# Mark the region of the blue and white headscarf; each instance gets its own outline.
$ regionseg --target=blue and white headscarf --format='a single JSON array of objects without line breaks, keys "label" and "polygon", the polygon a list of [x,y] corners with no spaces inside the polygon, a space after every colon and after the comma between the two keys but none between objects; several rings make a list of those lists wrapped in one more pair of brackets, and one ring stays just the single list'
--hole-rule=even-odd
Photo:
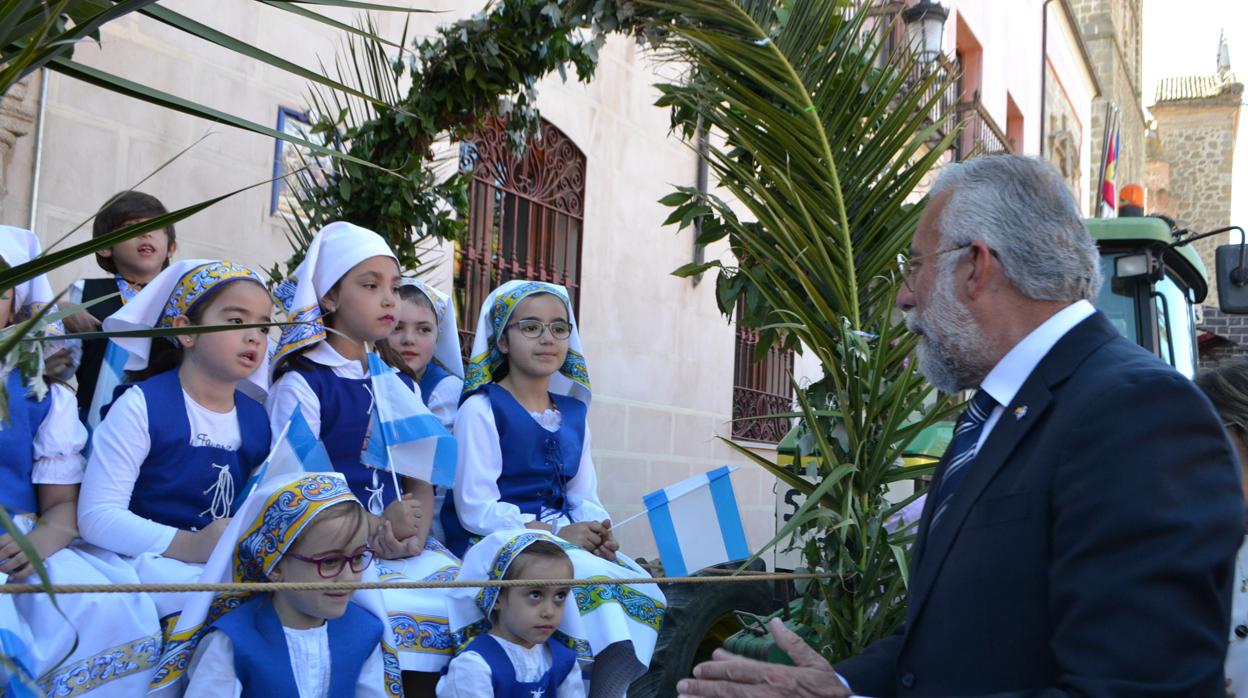
[{"label": "blue and white headscarf", "polygon": [[[256,271],[242,265],[226,261],[202,259],[176,261],[165,269],[116,312],[104,319],[102,326],[105,331],[118,331],[170,327],[177,316],[189,314],[193,308],[213,291],[228,283],[243,280],[252,281],[267,289],[264,281]],[[152,338],[130,337],[119,337],[110,340],[129,353],[125,368],[128,372],[147,368],[151,353]],[[256,399],[263,400],[268,387],[267,351],[257,367],[240,388]]]},{"label": "blue and white headscarf", "polygon": [[[566,550],[580,550],[575,546],[542,530],[508,530],[490,534],[467,550],[462,560],[458,581],[502,580],[511,564],[529,546],[538,541],[550,542]],[[501,591],[501,587],[461,588],[451,589],[448,602],[449,619],[457,648],[460,652],[471,640],[492,628],[491,615]],[[574,595],[570,593],[558,629],[559,639],[583,656],[589,656],[588,644],[581,638],[587,637]]]},{"label": "blue and white headscarf", "polygon": [[567,290],[561,285],[535,281],[513,280],[498,287],[487,297],[481,308],[469,363],[466,370],[464,396],[469,395],[494,379],[496,373],[506,359],[497,347],[497,339],[505,329],[517,305],[526,298],[541,293],[553,295],[564,303],[572,330],[568,340],[568,353],[562,366],[551,378],[550,392],[576,398],[589,405],[592,395],[589,376],[578,329]]}]

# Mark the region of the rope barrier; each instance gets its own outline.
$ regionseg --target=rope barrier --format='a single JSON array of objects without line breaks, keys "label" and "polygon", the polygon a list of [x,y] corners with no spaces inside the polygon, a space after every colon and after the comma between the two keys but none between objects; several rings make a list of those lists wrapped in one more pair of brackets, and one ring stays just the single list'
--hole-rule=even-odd
[{"label": "rope barrier", "polygon": [[0,595],[40,593],[65,594],[100,593],[184,593],[201,592],[236,593],[291,591],[349,591],[371,589],[436,589],[441,588],[526,587],[658,584],[700,584],[760,581],[810,580],[835,577],[835,573],[769,573],[744,571],[738,574],[718,576],[657,577],[538,580],[462,580],[435,582],[424,581],[392,582],[328,582],[310,583],[274,582],[170,584],[65,584],[45,586],[38,584],[0,584]]}]

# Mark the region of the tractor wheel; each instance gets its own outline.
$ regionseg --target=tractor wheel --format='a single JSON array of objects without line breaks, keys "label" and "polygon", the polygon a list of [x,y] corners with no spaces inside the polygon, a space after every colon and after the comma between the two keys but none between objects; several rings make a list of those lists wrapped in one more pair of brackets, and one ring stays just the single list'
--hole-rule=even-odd
[{"label": "tractor wheel", "polygon": [[[677,681],[691,676],[694,665],[709,659],[714,649],[721,647],[727,638],[742,628],[735,612],[740,611],[761,615],[772,613],[774,605],[771,586],[767,581],[712,584],[675,584],[662,586],[668,604],[648,672],[631,685],[627,695],[631,698],[666,698],[675,695]],[[741,562],[718,565],[719,569],[735,569]],[[750,568],[756,571],[766,570],[760,559]]]}]

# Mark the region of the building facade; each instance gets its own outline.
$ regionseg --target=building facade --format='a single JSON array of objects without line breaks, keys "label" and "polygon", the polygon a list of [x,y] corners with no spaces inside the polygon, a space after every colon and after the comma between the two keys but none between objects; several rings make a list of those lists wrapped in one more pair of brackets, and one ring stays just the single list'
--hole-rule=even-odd
[{"label": "building facade", "polygon": [[[730,441],[770,457],[788,425],[748,418],[788,404],[788,378],[816,379],[821,371],[808,357],[776,355],[760,366],[751,362],[752,336],[719,313],[712,280],[680,279],[668,273],[701,254],[710,259],[728,254],[724,244],[696,252],[692,233],[662,226],[670,211],[656,202],[676,185],[696,186],[701,176],[697,152],[669,134],[669,113],[655,106],[657,81],[674,79],[673,67],[656,61],[628,37],[612,37],[604,47],[595,79],[586,85],[550,77],[540,82],[538,106],[545,120],[542,162],[508,162],[483,131],[467,160],[475,171],[468,237],[436,249],[430,281],[456,298],[464,332],[469,333],[480,297],[491,285],[519,276],[557,280],[573,289],[594,391],[590,420],[601,498],[619,520],[641,510],[641,495],[720,465],[741,465],[733,477],[751,547],[770,541],[784,491],[777,492],[775,480],[732,450]],[[76,229],[67,242],[86,239],[92,214],[111,194],[137,185],[176,208],[249,185],[263,183],[178,225],[178,257],[226,258],[268,269],[290,255],[280,197],[268,183],[283,157],[273,140],[141,103],[52,73],[44,97],[40,75],[12,100],[17,120],[0,121],[0,148],[5,192],[0,223],[33,227],[47,245]],[[1086,212],[1095,180],[1093,101],[1100,90],[1075,14],[1066,0],[955,0],[943,29],[946,60],[933,67],[962,75],[942,117],[967,126],[951,158],[998,152],[1041,154],[1058,164]],[[296,129],[307,104],[307,83],[136,15],[105,25],[100,45],[84,44],[74,55],[81,62],[267,125]],[[258,3],[235,1],[207,4],[176,0],[169,7],[305,67],[331,60],[342,39],[331,30]],[[438,25],[479,11],[484,3],[426,0],[421,5],[438,13],[412,15],[408,36],[430,35]],[[617,531],[627,552],[653,556],[654,544],[643,520]],[[52,274],[55,287],[100,274],[91,259]],[[379,32],[397,40],[405,18],[379,14]],[[903,39],[900,13],[915,0],[879,4]],[[531,177],[498,177],[523,170]]]},{"label": "building facade", "polygon": [[[1244,87],[1231,69],[1229,49],[1224,42],[1219,46],[1216,72],[1210,75],[1163,78],[1158,84],[1155,102],[1150,108],[1156,124],[1150,140],[1148,195],[1150,210],[1170,216],[1181,227],[1196,233],[1215,230],[1232,224],[1231,213],[1234,156]],[[1225,316],[1218,309],[1214,255],[1217,246],[1239,241],[1228,234],[1211,237],[1193,243],[1210,273],[1210,292],[1203,305],[1199,326],[1205,333],[1202,353],[1214,362],[1234,356],[1248,355],[1248,326],[1243,325],[1243,318]]]}]

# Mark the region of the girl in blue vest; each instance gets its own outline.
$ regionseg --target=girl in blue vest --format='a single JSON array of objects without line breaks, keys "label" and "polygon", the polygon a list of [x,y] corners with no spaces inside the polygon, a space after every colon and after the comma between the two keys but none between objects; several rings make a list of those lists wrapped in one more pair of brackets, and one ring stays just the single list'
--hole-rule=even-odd
[{"label": "girl in blue vest", "polygon": [[[144,582],[194,582],[231,516],[235,490],[268,454],[270,435],[261,397],[267,384],[266,328],[240,330],[155,338],[113,338],[130,356],[126,367],[133,385],[124,388],[95,432],[79,509],[79,525],[86,541],[131,557]],[[252,269],[226,261],[182,260],[169,266],[121,309],[103,321],[105,330],[269,323],[273,304],[260,277]],[[154,594],[162,618],[180,609],[183,597],[178,594]]]},{"label": "girl in blue vest", "polygon": [[[82,594],[57,596],[56,602],[43,594],[24,594],[0,599],[0,651],[20,666],[23,677],[0,678],[0,694],[17,697],[44,695],[140,696],[154,671],[160,645],[159,621],[153,601],[145,595]],[[79,422],[73,393],[62,384],[49,382],[43,395],[15,369],[0,375],[5,384],[8,413],[0,432],[0,503],[40,556],[52,584],[102,584],[139,582],[133,569],[115,554],[77,542],[76,504],[85,463],[81,453],[88,439],[85,427]],[[0,296],[0,328],[29,317],[53,298],[45,276],[39,276]],[[38,583],[33,564],[12,537],[0,531],[0,582]],[[0,229],[0,256],[9,267],[25,263],[39,254],[38,239],[28,231],[4,227]]]},{"label": "girl in blue vest", "polygon": [[[536,695],[552,698],[583,698],[585,691],[575,650],[568,646],[568,638],[577,632],[575,600],[570,611],[565,603],[572,598],[570,587],[520,586],[504,588],[461,589],[452,595],[452,617],[478,634],[467,641],[450,665],[437,690],[437,698],[531,698]],[[495,533],[470,550],[465,558],[460,580],[545,580],[574,578],[574,567],[563,547],[567,544],[542,531]]]},{"label": "girl in blue vest", "polygon": [[[374,232],[342,222],[329,224],[315,235],[294,275],[273,292],[285,307],[288,318],[303,324],[286,326],[274,352],[275,380],[267,405],[271,425],[280,430],[298,405],[313,433],[322,437],[335,471],[343,474],[355,495],[367,504],[372,530],[370,539],[382,560],[368,573],[382,579],[446,580],[455,577],[460,561],[429,535],[434,498],[431,483],[408,478],[399,480],[404,492],[396,492],[392,478],[362,464],[361,455],[368,433],[374,401],[367,361],[369,348],[389,335],[397,319],[400,276],[397,259],[384,240]],[[388,590],[384,596],[403,669],[413,673],[404,678],[415,691],[419,684],[427,694],[451,656],[452,644],[445,616],[445,592],[430,590]],[[376,349],[391,366],[403,363],[381,344]],[[413,391],[418,388],[408,375],[399,374]]]},{"label": "girl in blue vest", "polygon": [[[401,369],[417,383],[423,401],[449,432],[452,428],[463,387],[462,355],[453,305],[449,296],[414,278],[404,278],[399,290],[400,304],[395,328],[385,342],[403,361]],[[444,539],[440,518],[446,492],[444,488],[436,488],[430,535],[439,541]]]},{"label": "girl in blue vest", "polygon": [[[383,622],[368,604],[375,591],[346,592],[309,590],[260,593],[248,596],[199,594],[189,599],[170,637],[152,689],[158,695],[176,695],[184,686],[186,698],[211,698],[288,696],[302,698],[368,698],[398,695],[397,660],[382,646]],[[340,473],[299,473],[277,475],[264,481],[244,500],[205,568],[205,582],[359,582],[374,555],[367,543],[368,516]]]},{"label": "girl in blue vest", "polygon": [[[581,577],[644,578],[646,572],[618,551],[607,512],[599,501],[586,416],[591,395],[589,376],[569,298],[563,286],[531,281],[510,281],[492,292],[481,308],[462,401],[454,426],[459,456],[453,496],[448,498],[441,517],[449,547],[459,553],[477,538],[501,531],[544,530],[573,545],[569,554]],[[578,600],[587,635],[582,637],[594,659],[594,696],[622,695],[628,684],[647,669],[662,618],[664,597],[655,584],[579,587]]]},{"label": "girl in blue vest", "polygon": [[396,324],[386,342],[403,361],[402,369],[417,383],[423,400],[430,410],[448,430],[452,429],[463,386],[463,372],[462,355],[453,305],[449,296],[414,278],[404,278],[399,289],[400,301]]}]

